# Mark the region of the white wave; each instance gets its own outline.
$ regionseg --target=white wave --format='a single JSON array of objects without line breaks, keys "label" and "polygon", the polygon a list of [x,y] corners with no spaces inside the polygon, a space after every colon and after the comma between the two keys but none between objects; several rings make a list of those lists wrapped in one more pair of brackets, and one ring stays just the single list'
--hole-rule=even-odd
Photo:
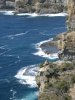
[{"label": "white wave", "polygon": [[63,12],[62,13],[50,14],[43,14],[31,13],[20,13],[16,15],[21,16],[28,16],[32,17],[45,16],[50,17],[63,16],[67,16],[68,14]]},{"label": "white wave", "polygon": [[7,38],[14,39],[16,37],[22,36],[27,34],[29,31],[24,32],[26,33],[21,33],[13,35],[8,35],[3,37],[9,37]]},{"label": "white wave", "polygon": [[15,76],[19,81],[19,83],[29,85],[29,87],[36,87],[37,85],[36,86],[35,76],[37,75],[38,69],[37,65],[30,65],[32,66],[28,66],[21,68]]},{"label": "white wave", "polygon": [[2,55],[5,56],[10,57],[14,57],[14,55]]},{"label": "white wave", "polygon": [[5,49],[6,46],[7,48],[7,45],[4,45],[0,47],[0,49]]},{"label": "white wave", "polygon": [[[28,16],[32,17],[45,16],[50,17],[63,16],[67,16],[68,14],[63,12],[62,13],[50,14],[43,14],[31,13],[20,13],[16,14],[18,16]],[[4,10],[0,11],[0,13],[2,13],[4,15],[15,15],[15,14],[15,11],[5,10]]]},{"label": "white wave", "polygon": [[29,16],[36,17],[40,15],[36,13],[35,13],[20,13],[15,15],[22,16]]},{"label": "white wave", "polygon": [[42,50],[40,46],[44,43],[45,43],[49,42],[53,40],[53,38],[46,40],[36,44],[35,47],[38,51],[35,53],[32,54],[39,56],[50,59],[58,59],[58,53],[47,54]]},{"label": "white wave", "polygon": [[10,89],[10,91],[12,95],[12,97],[10,97],[10,100],[17,100],[15,98],[15,94],[18,92],[14,91],[16,90]]},{"label": "white wave", "polygon": [[43,14],[39,15],[42,16],[53,17],[63,16],[67,16],[67,13],[63,13],[62,11],[62,13],[50,14]]},{"label": "white wave", "polygon": [[42,41],[34,45],[37,47],[40,46],[44,43],[45,43],[49,42],[53,40],[53,38],[50,38],[50,39]]},{"label": "white wave", "polygon": [[11,11],[3,10],[5,11],[0,11],[0,13],[2,13],[4,15],[14,15],[15,11]]}]

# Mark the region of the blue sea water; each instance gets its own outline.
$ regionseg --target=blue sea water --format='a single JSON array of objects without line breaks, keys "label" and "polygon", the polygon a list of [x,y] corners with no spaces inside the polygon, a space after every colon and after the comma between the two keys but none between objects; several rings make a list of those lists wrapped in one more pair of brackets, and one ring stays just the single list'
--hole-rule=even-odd
[{"label": "blue sea water", "polygon": [[34,52],[37,52],[37,50],[34,45],[37,43],[39,43],[41,41],[47,40],[47,39],[55,37],[58,34],[66,31],[66,24],[65,22],[66,18],[64,17],[37,17],[19,16],[8,16],[1,14],[0,15],[0,100],[37,100],[37,95],[38,89],[33,87],[28,87],[27,84],[20,84],[23,82],[19,82],[17,78],[15,77],[14,77],[21,68],[26,67],[33,65],[35,65],[45,61],[47,59],[37,55],[33,55]]}]

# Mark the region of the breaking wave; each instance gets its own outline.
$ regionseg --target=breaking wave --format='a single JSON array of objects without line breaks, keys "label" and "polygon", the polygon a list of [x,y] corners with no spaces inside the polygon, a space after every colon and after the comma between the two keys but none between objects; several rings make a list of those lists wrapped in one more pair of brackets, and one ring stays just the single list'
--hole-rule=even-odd
[{"label": "breaking wave", "polygon": [[45,58],[52,59],[58,59],[58,53],[46,54],[42,49],[40,46],[44,43],[45,43],[49,42],[53,40],[53,38],[50,38],[50,39],[40,42],[36,44],[35,43],[35,47],[38,51],[32,54],[35,55],[40,56]]},{"label": "breaking wave", "polygon": [[13,35],[9,35],[2,37],[5,38],[7,38],[5,37],[12,39],[14,39],[16,37],[22,36],[27,34],[29,31],[24,32],[26,33],[20,33]]},{"label": "breaking wave", "polygon": [[63,16],[67,16],[67,13],[63,13],[51,14],[43,14],[31,13],[20,13],[16,15],[21,16],[25,16],[36,17],[43,16],[41,17],[45,16],[48,17],[52,17]]},{"label": "breaking wave", "polygon": [[5,11],[0,11],[0,13],[2,13],[4,15],[14,15],[15,11],[11,11],[3,10]]},{"label": "breaking wave", "polygon": [[36,74],[37,76],[38,69],[38,65],[30,65],[32,66],[27,66],[20,69],[15,76],[15,78],[17,78],[19,82],[19,83],[27,85],[32,88],[37,87],[35,79]]},{"label": "breaking wave", "polygon": [[67,16],[67,13],[61,12],[63,13],[51,14],[43,14],[31,13],[18,13],[17,15],[15,11],[9,11],[3,10],[5,11],[0,11],[0,13],[2,13],[4,15],[12,15],[21,16],[25,16],[36,17],[41,16],[52,17],[63,16]]}]

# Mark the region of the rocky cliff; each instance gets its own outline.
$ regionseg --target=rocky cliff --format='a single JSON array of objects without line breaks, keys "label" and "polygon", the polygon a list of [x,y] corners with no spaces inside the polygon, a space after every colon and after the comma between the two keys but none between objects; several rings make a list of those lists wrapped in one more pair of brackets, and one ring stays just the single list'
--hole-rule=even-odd
[{"label": "rocky cliff", "polygon": [[40,65],[40,69],[38,75],[36,77],[36,81],[39,88],[39,100],[75,100],[75,0],[71,0],[67,1],[69,2],[67,6],[68,10],[67,25],[67,30],[68,28],[67,32],[61,34],[55,37],[53,41],[46,43],[40,46],[42,47],[48,44],[50,46],[54,45],[52,46],[58,47],[59,51],[58,53],[59,59],[59,61],[51,63],[51,62],[46,61],[42,64]]},{"label": "rocky cliff", "polygon": [[6,4],[5,0],[0,0],[0,8],[4,8]]},{"label": "rocky cliff", "polygon": [[10,9],[15,9],[15,0],[0,0],[0,9],[7,9],[12,10]]},{"label": "rocky cliff", "polygon": [[57,46],[59,49],[58,55],[60,60],[56,62],[51,63],[51,62],[46,61],[42,64],[40,66],[39,72],[36,77],[36,82],[39,88],[39,100],[75,100],[74,97],[75,99],[75,92],[72,91],[75,91],[75,88],[72,87],[75,86],[74,83],[75,85],[75,31],[73,31],[68,33],[64,33],[62,34],[57,36],[53,41],[49,43],[52,47],[53,44],[53,46]]},{"label": "rocky cliff", "polygon": [[66,9],[67,1],[68,0],[18,0],[14,1],[16,2],[16,10],[19,12],[24,12],[28,13],[26,12],[35,13],[33,12],[42,14],[49,13],[58,13],[63,11],[63,9]]},{"label": "rocky cliff", "polygon": [[36,81],[39,88],[39,100],[72,100],[72,98],[70,94],[70,89],[73,85],[74,83],[75,85],[75,63],[70,61],[64,61],[58,62],[60,61],[52,63],[47,61],[45,61],[41,66],[40,64],[40,69],[38,75],[36,77]]},{"label": "rocky cliff", "polygon": [[12,9],[12,8],[16,10],[17,13],[21,12],[28,13],[37,13],[42,14],[53,13],[57,13],[61,12],[66,11],[67,7],[66,8],[67,4],[67,0],[0,0],[0,8],[3,9],[8,9],[6,8]]},{"label": "rocky cliff", "polygon": [[75,1],[73,0],[67,0],[69,1],[68,4],[68,16],[69,14],[67,22],[68,30],[70,31],[74,31],[75,29]]}]

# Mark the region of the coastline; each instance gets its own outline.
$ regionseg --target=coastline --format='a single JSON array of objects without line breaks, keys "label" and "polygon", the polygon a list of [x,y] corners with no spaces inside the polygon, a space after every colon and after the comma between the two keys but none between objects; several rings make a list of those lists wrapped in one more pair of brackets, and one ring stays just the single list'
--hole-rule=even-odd
[{"label": "coastline", "polygon": [[[52,48],[51,47],[49,48],[50,50],[48,50],[46,46],[48,44],[53,41],[53,38],[51,38],[47,40],[45,40],[38,43],[37,44],[35,44],[35,47],[37,49],[37,52],[33,53],[35,55],[43,57],[51,60],[57,60],[58,59],[58,52],[55,51],[55,52],[52,52],[52,51],[54,48]],[[49,45],[48,46],[49,47]],[[43,46],[42,46],[43,45]],[[43,48],[44,47],[44,48]],[[55,47],[56,48],[56,47]],[[50,48],[51,48],[51,49]],[[50,50],[51,50],[51,51]]]},{"label": "coastline", "polygon": [[43,17],[45,16],[46,17],[54,17],[63,16],[61,17],[65,16],[69,15],[68,14],[64,12],[52,14],[45,14],[33,13],[18,13],[14,10],[10,10],[4,9],[6,10],[0,10],[0,13],[3,13],[5,15],[11,15],[24,16],[36,17],[40,17],[38,16]]}]

